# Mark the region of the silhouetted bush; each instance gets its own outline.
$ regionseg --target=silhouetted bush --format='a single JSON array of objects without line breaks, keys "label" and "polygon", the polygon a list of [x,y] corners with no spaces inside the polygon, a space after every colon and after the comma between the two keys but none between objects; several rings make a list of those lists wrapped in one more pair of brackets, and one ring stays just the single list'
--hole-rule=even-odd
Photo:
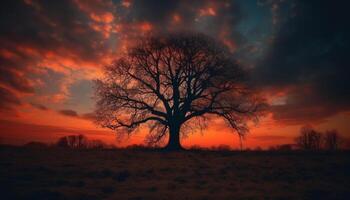
[{"label": "silhouetted bush", "polygon": [[193,145],[189,147],[188,150],[193,151],[204,151],[208,150],[208,148],[202,147],[198,145]]},{"label": "silhouetted bush", "polygon": [[210,150],[217,151],[230,151],[231,149],[232,148],[228,145],[220,144],[222,145],[214,146],[210,147]]},{"label": "silhouetted bush", "polygon": [[128,145],[126,148],[126,149],[131,150],[149,150],[156,149],[155,147],[151,147],[140,144],[131,144],[133,145]]}]

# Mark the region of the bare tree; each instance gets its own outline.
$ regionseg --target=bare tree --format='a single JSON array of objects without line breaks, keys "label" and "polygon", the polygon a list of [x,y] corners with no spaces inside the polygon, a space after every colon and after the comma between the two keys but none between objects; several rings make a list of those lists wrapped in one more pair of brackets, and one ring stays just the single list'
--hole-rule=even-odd
[{"label": "bare tree", "polygon": [[305,126],[301,128],[300,135],[295,139],[297,144],[301,149],[308,150],[317,150],[321,149],[321,144],[322,134],[319,132],[318,132],[311,127],[309,126]]},{"label": "bare tree", "polygon": [[131,134],[142,124],[147,123],[150,129],[147,139],[151,143],[158,143],[169,135],[169,139],[166,149],[171,150],[181,150],[180,137],[186,134],[183,128],[192,127],[200,127],[209,119],[208,115],[214,115],[222,118],[241,136],[247,132],[246,120],[256,118],[262,101],[254,96],[244,82],[245,72],[225,47],[212,39],[201,34],[181,33],[174,33],[165,35],[150,36],[145,38],[136,45],[130,48],[127,53],[106,67],[104,77],[96,81],[97,108],[96,106],[97,122],[104,127],[123,133]]},{"label": "bare tree", "polygon": [[80,149],[87,148],[88,142],[87,138],[83,135],[69,135],[71,136],[66,136],[59,138],[56,144],[56,146],[60,147],[69,148],[73,148]]},{"label": "bare tree", "polygon": [[325,136],[324,134],[324,139],[325,149],[328,150],[334,151],[338,149],[339,148],[340,138],[340,137],[337,130],[333,129],[335,130],[330,130],[326,131]]}]

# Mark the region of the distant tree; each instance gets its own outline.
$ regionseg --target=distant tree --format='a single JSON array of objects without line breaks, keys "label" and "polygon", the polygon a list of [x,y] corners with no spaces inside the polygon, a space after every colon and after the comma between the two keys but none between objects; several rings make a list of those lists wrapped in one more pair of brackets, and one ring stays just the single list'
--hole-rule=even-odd
[{"label": "distant tree", "polygon": [[69,135],[71,136],[66,136],[59,138],[56,144],[56,146],[65,148],[69,148],[80,149],[87,148],[88,146],[88,142],[87,138],[83,135]]},{"label": "distant tree", "polygon": [[324,137],[324,141],[325,149],[333,151],[338,150],[340,143],[340,137],[337,130],[333,129],[335,130],[330,130],[326,131]]},{"label": "distant tree", "polygon": [[83,135],[78,135],[76,138],[76,148],[87,148],[88,144],[88,142],[87,138]]},{"label": "distant tree", "polygon": [[96,86],[97,105],[96,109],[97,117],[97,123],[120,133],[132,133],[141,125],[147,123],[151,129],[147,139],[149,143],[158,143],[169,135],[166,150],[181,150],[180,135],[186,134],[183,128],[193,125],[197,127],[204,123],[210,114],[224,119],[230,127],[234,129],[241,136],[247,132],[246,120],[256,119],[262,101],[254,95],[245,82],[246,72],[238,63],[224,46],[213,39],[201,34],[179,33],[173,34],[150,36],[145,38],[136,45],[128,49],[128,53],[115,61],[105,69],[105,76],[96,81]]},{"label": "distant tree", "polygon": [[304,150],[317,150],[321,149],[322,135],[320,132],[318,132],[311,127],[309,126],[303,126],[300,131],[300,135],[295,139],[296,143],[299,147],[300,148]]}]

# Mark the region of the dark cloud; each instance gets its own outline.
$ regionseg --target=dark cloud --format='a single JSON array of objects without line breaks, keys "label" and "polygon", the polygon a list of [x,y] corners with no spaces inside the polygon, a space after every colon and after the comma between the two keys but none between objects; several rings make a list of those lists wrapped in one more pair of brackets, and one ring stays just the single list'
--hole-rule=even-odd
[{"label": "dark cloud", "polygon": [[21,101],[20,100],[14,93],[7,89],[2,87],[0,87],[0,110],[1,112],[6,111],[13,111],[15,106],[21,105]]},{"label": "dark cloud", "polygon": [[[271,110],[274,114],[274,119],[285,124],[295,125],[309,123],[319,123],[324,122],[327,118],[332,116],[338,113],[350,110],[350,104],[344,101],[347,99],[335,99],[332,97],[327,98],[327,94],[332,93],[332,91],[320,91],[311,86],[299,86],[292,90],[287,93],[288,97],[285,105],[275,105],[271,106]],[[341,98],[347,98],[345,97],[338,97]]]},{"label": "dark cloud", "polygon": [[77,56],[78,59],[88,60],[92,61],[100,57],[100,54],[106,51],[107,42],[105,42],[101,33],[93,29],[89,15],[81,10],[73,1],[65,0],[52,2],[44,1],[32,1],[32,3],[25,3],[25,1],[6,1],[6,4],[2,6],[1,14],[1,18],[6,20],[0,20],[1,37],[10,40],[9,45],[17,46],[14,45],[26,45],[43,52],[51,50],[55,52],[59,50],[66,50],[57,52],[57,53],[69,56]]},{"label": "dark cloud", "polygon": [[124,20],[128,22],[139,21],[148,21],[158,25],[169,23],[171,20],[171,13],[175,13],[180,5],[180,1],[175,0],[163,1],[154,0],[151,0],[147,1],[133,1],[130,8],[129,12],[125,13],[125,18]]},{"label": "dark cloud", "polygon": [[41,104],[35,103],[30,103],[32,106],[38,109],[43,110],[47,110],[49,109],[45,106]]},{"label": "dark cloud", "polygon": [[66,116],[74,117],[78,117],[78,113],[76,111],[67,109],[65,110],[59,110],[59,113]]},{"label": "dark cloud", "polygon": [[[95,12],[89,12],[83,9],[79,1],[71,1],[67,0],[57,1],[46,1],[42,0],[24,1],[9,1],[5,0],[0,8],[0,84],[19,93],[33,94],[35,92],[40,92],[51,91],[61,85],[51,83],[56,80],[52,79],[47,82],[45,78],[47,74],[43,74],[42,68],[45,67],[57,70],[58,64],[63,68],[69,68],[73,65],[78,65],[82,67],[88,63],[101,64],[101,59],[110,52],[109,46],[114,44],[105,39],[104,33],[94,27],[95,23],[92,17],[99,19],[100,15],[104,16],[104,14],[99,6],[94,6]],[[2,98],[11,99],[8,91],[2,91]],[[40,82],[46,84],[39,87],[46,89],[38,91],[35,84]],[[114,8],[112,7],[102,10],[106,12]],[[102,1],[101,3],[96,5],[103,5]],[[53,95],[50,93],[44,95]]]},{"label": "dark cloud", "polygon": [[279,19],[280,23],[276,27],[277,31],[271,41],[271,45],[266,55],[257,66],[255,72],[255,78],[260,86],[267,88],[279,88],[283,90],[287,88],[293,87],[294,89],[287,93],[288,98],[285,105],[272,106],[275,113],[275,118],[281,120],[290,121],[321,120],[340,112],[350,109],[350,82],[347,80],[350,73],[348,54],[350,51],[349,37],[350,33],[348,23],[349,18],[347,1],[334,2],[322,0],[320,1],[291,1],[287,10],[283,15],[276,15]]},{"label": "dark cloud", "polygon": [[133,1],[130,7],[126,10],[122,7],[116,12],[121,13],[120,20],[121,23],[134,23],[149,22],[152,26],[154,31],[161,32],[186,30],[202,32],[217,38],[233,48],[238,49],[236,45],[242,45],[247,40],[238,30],[237,24],[241,21],[243,16],[239,5],[236,1],[225,1],[195,0],[190,3],[185,0],[177,0],[163,1],[151,0],[149,1]]},{"label": "dark cloud", "polygon": [[59,110],[58,112],[61,114],[65,116],[74,117],[86,120],[93,121],[97,118],[96,117],[95,113],[91,112],[92,113],[77,114],[79,113],[73,110],[67,109],[63,109],[65,110]]},{"label": "dark cloud", "polygon": [[93,121],[96,119],[96,114],[92,112],[93,113],[86,113],[81,115],[81,118],[84,119],[88,120]]},{"label": "dark cloud", "polygon": [[[337,113],[350,109],[350,85],[348,79],[350,71],[347,55],[350,51],[349,47],[348,8],[346,1],[332,2],[324,0],[318,1],[303,1],[295,0],[285,1],[275,0],[251,1],[224,1],[196,0],[192,1],[180,0],[159,1],[155,0],[141,1],[131,1],[130,6],[123,6],[122,1],[89,1],[75,0],[47,1],[43,0],[9,1],[5,0],[0,8],[0,86],[0,107],[13,109],[21,103],[18,96],[23,93],[41,96],[53,96],[62,91],[62,83],[70,78],[55,67],[59,65],[67,71],[74,65],[82,68],[89,63],[101,65],[106,57],[111,58],[120,46],[132,36],[141,34],[144,29],[158,31],[186,30],[202,32],[220,40],[233,50],[241,63],[254,66],[253,81],[264,90],[288,91],[286,104],[272,105],[275,119],[290,123],[300,123],[304,121],[321,121]],[[69,97],[68,106],[78,106],[75,110],[86,112],[91,108],[91,83],[86,80],[81,81],[69,80],[64,89]],[[72,110],[63,110],[62,114],[75,117],[85,117]],[[40,109],[43,107],[32,105]]]},{"label": "dark cloud", "polygon": [[46,68],[42,69],[43,73],[42,74],[38,74],[30,75],[35,79],[41,79],[39,80],[43,83],[41,85],[35,88],[35,91],[36,95],[54,95],[60,93],[61,88],[60,88],[64,81],[65,76],[67,76],[63,73],[59,72],[57,72],[49,68]]},{"label": "dark cloud", "polygon": [[71,98],[68,99],[66,103],[71,106],[75,106],[74,107],[75,110],[84,111],[89,111],[93,110],[94,106],[94,101],[92,100],[94,92],[93,91],[93,81],[84,79],[76,82],[70,86],[69,91],[70,94],[72,94]]},{"label": "dark cloud", "polygon": [[[77,66],[81,67],[88,63],[99,65],[103,64],[103,60],[112,55],[119,45],[131,35],[140,33],[143,28],[145,22],[155,31],[166,31],[186,29],[204,32],[218,38],[234,48],[245,39],[236,29],[236,25],[241,21],[241,13],[238,4],[228,1],[192,1],[190,5],[187,1],[132,1],[129,8],[123,7],[120,1],[96,1],[64,0],[60,1],[28,0],[26,1],[3,1],[0,10],[0,69],[0,83],[20,93],[27,93],[44,96],[55,95],[62,90],[61,84],[67,74],[60,74],[62,68],[66,70]],[[74,104],[82,97],[73,93],[70,104]],[[173,20],[176,15],[181,20],[177,23]],[[90,88],[84,91],[91,93]],[[80,94],[79,90],[72,88]],[[117,29],[121,25],[121,30]]]},{"label": "dark cloud", "polygon": [[27,93],[32,93],[34,92],[34,88],[33,87],[30,83],[29,81],[24,75],[10,69],[4,67],[0,67],[0,79],[3,84],[9,87],[11,87],[19,91]]}]

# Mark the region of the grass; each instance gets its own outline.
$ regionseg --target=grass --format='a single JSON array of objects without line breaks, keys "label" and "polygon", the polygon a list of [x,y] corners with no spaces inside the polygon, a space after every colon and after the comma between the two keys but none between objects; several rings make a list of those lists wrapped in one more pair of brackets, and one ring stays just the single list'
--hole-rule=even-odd
[{"label": "grass", "polygon": [[0,169],[1,199],[142,199],[348,199],[350,195],[350,158],[347,152],[330,153],[322,152],[314,153],[292,152],[220,152],[198,151],[176,152],[171,153],[152,151],[120,150],[74,150],[52,149],[34,149],[10,147],[3,147],[0,151]]}]

